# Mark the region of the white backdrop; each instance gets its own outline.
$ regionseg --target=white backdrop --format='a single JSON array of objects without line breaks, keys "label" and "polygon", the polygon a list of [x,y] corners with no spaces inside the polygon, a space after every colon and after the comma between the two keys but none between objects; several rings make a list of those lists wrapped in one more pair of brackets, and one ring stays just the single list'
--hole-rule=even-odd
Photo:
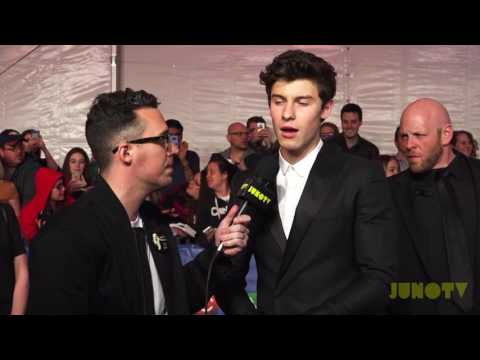
[{"label": "white backdrop", "polygon": [[112,46],[66,45],[24,46],[0,46],[0,129],[11,128],[21,131],[30,128],[39,129],[50,151],[61,167],[66,152],[72,147],[81,146],[91,154],[85,138],[85,128],[86,114],[93,100],[97,94],[110,90],[112,77],[111,62]]},{"label": "white backdrop", "polygon": [[[292,48],[303,48],[323,57],[334,65],[338,74],[338,88],[334,112],[330,120],[339,125],[339,113],[342,106],[349,100],[360,104],[364,110],[364,123],[360,134],[378,145],[382,153],[395,152],[392,136],[402,110],[407,103],[419,97],[429,96],[438,99],[446,105],[454,122],[454,128],[471,130],[476,138],[480,137],[480,79],[480,46],[325,46],[321,45],[201,46],[128,46],[120,46],[120,87],[142,88],[155,94],[162,102],[160,108],[166,117],[180,119],[185,127],[185,137],[199,154],[204,165],[210,153],[221,150],[228,146],[225,136],[227,125],[234,121],[245,121],[249,116],[262,115],[270,122],[264,87],[259,84],[258,73],[279,53]],[[41,45],[0,46],[0,129],[14,128],[20,131],[31,127],[40,129],[54,157],[61,163],[66,152],[73,146],[82,146],[89,151],[84,134],[85,115],[93,99],[98,93],[110,91],[113,78],[111,65],[112,45],[67,45]]]},{"label": "white backdrop", "polygon": [[326,46],[320,45],[260,46],[142,46],[121,46],[120,59],[120,87],[142,88],[157,95],[162,103],[160,107],[166,118],[176,118],[184,123],[186,139],[199,154],[204,166],[210,153],[221,150],[228,146],[225,136],[227,125],[235,120],[245,122],[248,117],[255,115],[264,116],[271,124],[264,87],[259,84],[258,74],[279,53],[292,48],[302,48],[323,57],[334,65],[338,74],[338,87],[334,112],[329,120],[339,125],[339,111],[347,101],[357,102],[364,110],[364,124],[361,129],[361,135],[377,144],[383,153],[394,153],[393,134],[402,110],[408,102],[420,97],[433,97],[444,103],[451,114],[455,128],[471,130],[478,139],[480,135],[480,73],[480,46]]}]

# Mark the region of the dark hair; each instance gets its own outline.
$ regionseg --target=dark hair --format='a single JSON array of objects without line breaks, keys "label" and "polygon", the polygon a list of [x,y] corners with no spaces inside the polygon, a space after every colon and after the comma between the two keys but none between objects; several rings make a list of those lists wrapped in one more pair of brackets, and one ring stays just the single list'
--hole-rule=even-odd
[{"label": "dark hair", "polygon": [[477,157],[478,144],[471,133],[465,130],[455,130],[451,142],[452,146],[456,146],[457,141],[457,137],[462,134],[466,135],[469,139],[472,145],[472,152],[471,157]]},{"label": "dark hair", "polygon": [[135,135],[140,136],[144,129],[138,120],[134,111],[141,108],[157,108],[159,103],[154,95],[148,93],[143,90],[137,91],[127,88],[128,89],[98,95],[95,99],[87,115],[86,128],[86,135],[87,141],[92,151],[93,156],[96,160],[100,169],[103,170],[109,165],[112,158],[112,150],[115,145],[113,141],[118,141],[117,137],[123,132],[128,131],[135,132]]},{"label": "dark hair", "polygon": [[260,83],[266,86],[266,91],[268,98],[268,103],[270,106],[271,98],[271,91],[274,84],[280,80],[292,81],[300,79],[306,79],[314,81],[318,85],[319,95],[322,101],[322,106],[334,98],[336,91],[336,73],[334,67],[323,59],[311,53],[300,50],[288,50],[274,58],[272,63],[266,66],[265,70],[260,73]]},{"label": "dark hair", "polygon": [[79,147],[75,147],[71,149],[70,149],[66,155],[63,163],[62,170],[64,176],[64,180],[65,184],[69,183],[72,177],[69,164],[70,159],[75,153],[79,153],[83,155],[85,159],[85,167],[84,172],[83,174],[88,185],[90,185],[90,181],[88,171],[87,172],[90,162],[88,155],[85,150]]},{"label": "dark hair", "polygon": [[181,133],[183,133],[183,127],[179,121],[175,119],[168,119],[166,122],[168,128],[175,128],[179,130],[180,130]]},{"label": "dark hair", "polygon": [[31,135],[35,133],[38,133],[38,130],[34,129],[26,129],[28,130],[24,130],[21,134],[22,138],[23,138],[27,135]]},{"label": "dark hair", "polygon": [[397,127],[394,134],[394,142],[397,142],[399,140],[400,130],[400,126],[397,126]]},{"label": "dark hair", "polygon": [[353,103],[349,103],[345,105],[344,105],[341,111],[340,117],[342,118],[342,117],[345,112],[348,112],[357,113],[359,117],[359,121],[362,122],[363,116],[361,107],[358,105]]},{"label": "dark hair", "polygon": [[266,124],[266,122],[264,118],[260,116],[252,116],[254,117],[250,117],[247,121],[247,128],[249,127],[251,123],[262,123]]},{"label": "dark hair", "polygon": [[336,136],[337,135],[339,134],[339,130],[337,126],[333,123],[329,122],[323,122],[320,127],[320,129],[324,127],[329,127],[333,129]]},{"label": "dark hair", "polygon": [[226,172],[228,176],[227,179],[229,186],[230,186],[232,180],[238,168],[233,164],[232,164],[226,160],[223,156],[217,153],[213,153],[211,157],[208,163],[208,164],[213,163],[217,163],[219,168],[220,173],[225,174]]}]

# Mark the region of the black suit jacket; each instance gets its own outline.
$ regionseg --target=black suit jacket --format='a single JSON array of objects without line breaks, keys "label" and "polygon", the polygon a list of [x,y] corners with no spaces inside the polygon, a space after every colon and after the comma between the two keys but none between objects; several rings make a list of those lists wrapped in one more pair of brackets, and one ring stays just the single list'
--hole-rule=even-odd
[{"label": "black suit jacket", "polygon": [[[413,183],[411,172],[408,170],[388,179],[393,196],[397,231],[399,238],[397,251],[399,260],[398,277],[397,282],[408,283],[416,282],[426,284],[433,281],[427,260],[428,254],[428,246],[426,241],[421,237],[413,211]],[[460,161],[457,172],[458,176],[452,181],[460,208],[466,209],[461,217],[464,224],[466,234],[473,242],[473,254],[470,254],[473,261],[473,272],[474,279],[479,279],[480,274],[479,253],[480,249],[477,245],[480,234],[479,230],[480,218],[480,161],[475,159],[467,158],[460,154],[456,154]],[[401,299],[397,297],[392,303],[392,313],[397,314],[442,314],[436,302],[424,297],[424,299]],[[480,313],[480,301],[479,286],[474,287],[474,306],[473,313]],[[459,307],[458,313],[462,313]]]},{"label": "black suit jacket", "polygon": [[[272,214],[261,216],[257,213],[253,216],[251,238],[247,252],[235,258],[238,269],[236,277],[232,277],[216,297],[225,312],[237,314],[256,313],[244,290],[244,276],[247,272],[251,254],[255,256],[258,274],[257,292],[258,312],[265,314],[355,314],[384,312],[387,305],[389,284],[395,273],[394,240],[391,198],[383,171],[377,163],[343,153],[335,144],[324,143],[312,168],[297,208],[289,238],[285,238],[276,203]],[[279,171],[278,153],[261,160],[273,164],[275,174]]]},{"label": "black suit jacket", "polygon": [[[104,180],[99,178],[97,185],[72,206],[52,219],[32,242],[30,262],[30,295],[27,313],[34,314],[145,314],[144,295],[141,285],[139,259],[134,237],[127,213],[118,199]],[[167,224],[159,219],[158,210],[152,205],[145,203],[140,210],[152,254],[163,286],[168,314],[192,314],[203,306],[206,271],[214,248],[205,251],[190,263],[182,267],[176,243]],[[162,234],[167,237],[167,249],[161,252],[153,242],[152,233]]]}]

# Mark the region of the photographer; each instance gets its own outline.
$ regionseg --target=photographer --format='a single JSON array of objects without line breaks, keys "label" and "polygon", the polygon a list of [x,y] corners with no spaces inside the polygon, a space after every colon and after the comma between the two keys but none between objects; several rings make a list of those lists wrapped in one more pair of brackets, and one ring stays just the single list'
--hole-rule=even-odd
[{"label": "photographer", "polygon": [[[54,170],[58,170],[60,169],[57,163],[51,154],[46,146],[44,141],[39,131],[34,129],[29,129],[24,131],[21,135],[23,139],[24,148],[27,157],[30,157],[37,162],[42,166],[47,167]],[[41,151],[45,156],[44,160],[41,157]]]}]

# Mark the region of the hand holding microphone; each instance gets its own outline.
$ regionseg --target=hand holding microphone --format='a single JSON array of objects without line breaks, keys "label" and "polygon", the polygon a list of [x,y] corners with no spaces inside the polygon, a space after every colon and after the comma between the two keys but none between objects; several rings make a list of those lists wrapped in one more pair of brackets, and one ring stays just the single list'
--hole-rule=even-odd
[{"label": "hand holding microphone", "polygon": [[240,214],[238,215],[240,207],[238,205],[234,205],[220,223],[215,233],[215,243],[219,252],[223,249],[224,255],[234,256],[245,248],[247,244],[249,231],[248,226],[251,220],[251,216],[244,214]]}]

